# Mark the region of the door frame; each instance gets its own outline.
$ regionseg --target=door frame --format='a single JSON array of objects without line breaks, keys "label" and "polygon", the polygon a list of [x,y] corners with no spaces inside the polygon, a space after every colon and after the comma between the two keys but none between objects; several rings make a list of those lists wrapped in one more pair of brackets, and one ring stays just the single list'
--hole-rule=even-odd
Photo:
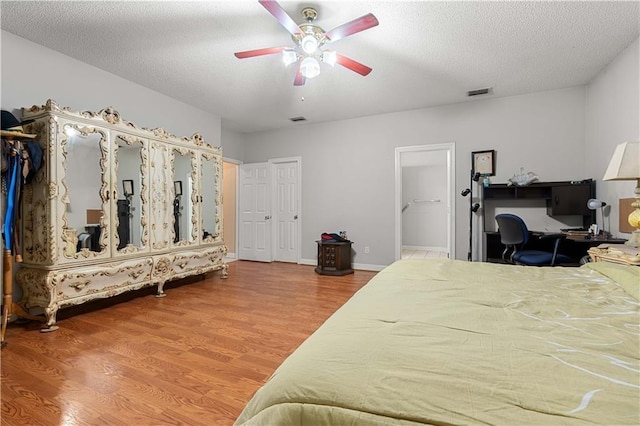
[{"label": "door frame", "polygon": [[[235,165],[235,180],[236,184],[233,189],[235,192],[235,205],[233,206],[235,211],[235,249],[232,258],[227,254],[226,258],[226,262],[238,260],[239,230],[239,187],[238,183],[239,179],[239,173],[240,167],[243,163],[242,161],[226,157],[222,157],[223,162],[230,163]],[[222,202],[224,207],[224,190],[223,192]],[[222,216],[223,224],[225,221],[224,215]],[[224,240],[224,233],[223,238]]]},{"label": "door frame", "polygon": [[455,142],[437,144],[395,147],[395,260],[401,259],[402,245],[402,175],[401,154],[408,152],[417,152],[446,151],[447,157],[447,204],[447,247],[450,258],[455,258],[455,220],[453,216],[455,211]]},{"label": "door frame", "polygon": [[272,214],[271,227],[271,261],[274,261],[277,248],[277,232],[276,225],[278,218],[275,216],[277,211],[274,207],[275,198],[274,195],[277,189],[275,171],[277,164],[288,163],[297,163],[297,170],[298,168],[296,187],[296,194],[298,206],[298,218],[296,222],[296,233],[297,237],[296,246],[296,263],[300,265],[301,259],[301,248],[302,210],[302,201],[301,197],[302,193],[301,189],[302,157],[298,156],[294,157],[286,157],[267,160],[271,166],[271,210]]}]

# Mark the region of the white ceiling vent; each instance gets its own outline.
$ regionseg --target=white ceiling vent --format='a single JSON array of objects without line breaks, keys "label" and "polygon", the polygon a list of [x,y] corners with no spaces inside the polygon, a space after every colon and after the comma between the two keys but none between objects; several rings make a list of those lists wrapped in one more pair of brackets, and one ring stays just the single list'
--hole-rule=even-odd
[{"label": "white ceiling vent", "polygon": [[492,93],[492,88],[490,87],[486,87],[488,88],[484,88],[473,90],[471,90],[467,92],[467,96],[470,97],[481,95],[484,95]]},{"label": "white ceiling vent", "polygon": [[302,116],[297,116],[299,117],[294,117],[290,118],[290,121],[295,122],[305,121],[307,120],[306,118]]}]

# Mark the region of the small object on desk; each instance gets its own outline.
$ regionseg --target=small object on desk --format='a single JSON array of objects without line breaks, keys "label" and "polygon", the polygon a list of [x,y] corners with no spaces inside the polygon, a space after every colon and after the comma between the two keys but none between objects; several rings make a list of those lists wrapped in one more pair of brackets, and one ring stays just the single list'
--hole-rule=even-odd
[{"label": "small object on desk", "polygon": [[342,235],[343,231],[340,231],[340,234],[332,233],[322,233],[321,236],[321,240],[324,242],[346,242],[350,241],[346,238],[346,234]]},{"label": "small object on desk", "polygon": [[576,239],[591,239],[591,235],[589,231],[574,231],[570,232],[566,232],[565,234],[567,238]]},{"label": "small object on desk", "polygon": [[519,174],[514,174],[513,177],[508,179],[508,184],[509,186],[513,185],[518,186],[525,186],[530,184],[539,180],[539,176],[532,172],[525,172],[522,167]]}]

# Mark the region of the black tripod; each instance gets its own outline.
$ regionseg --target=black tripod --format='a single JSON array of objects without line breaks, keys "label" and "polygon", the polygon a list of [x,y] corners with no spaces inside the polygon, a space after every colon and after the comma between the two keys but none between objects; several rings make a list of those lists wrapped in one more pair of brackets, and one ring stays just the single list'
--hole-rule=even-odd
[{"label": "black tripod", "polygon": [[469,242],[468,257],[468,261],[472,261],[472,255],[473,233],[473,213],[477,212],[480,206],[480,203],[473,203],[473,192],[472,190],[473,182],[478,182],[480,177],[480,173],[476,173],[474,174],[471,170],[470,179],[470,183],[469,188],[467,188],[461,192],[461,196],[469,196]]}]

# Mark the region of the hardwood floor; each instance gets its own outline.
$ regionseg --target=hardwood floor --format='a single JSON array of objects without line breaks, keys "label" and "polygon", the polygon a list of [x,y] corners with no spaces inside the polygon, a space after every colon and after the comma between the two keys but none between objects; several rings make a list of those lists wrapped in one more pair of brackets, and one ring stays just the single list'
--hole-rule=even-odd
[{"label": "hardwood floor", "polygon": [[7,344],[1,351],[2,425],[231,425],[246,403],[286,357],[376,273],[367,271],[337,277],[317,275],[311,266],[281,263],[270,264],[238,261],[229,264],[229,279],[221,280],[218,273],[208,275],[205,279],[166,285],[167,297],[159,299],[152,296],[154,287],[104,301],[60,311],[58,316],[59,331],[41,334],[36,323],[9,325],[6,335]]}]

